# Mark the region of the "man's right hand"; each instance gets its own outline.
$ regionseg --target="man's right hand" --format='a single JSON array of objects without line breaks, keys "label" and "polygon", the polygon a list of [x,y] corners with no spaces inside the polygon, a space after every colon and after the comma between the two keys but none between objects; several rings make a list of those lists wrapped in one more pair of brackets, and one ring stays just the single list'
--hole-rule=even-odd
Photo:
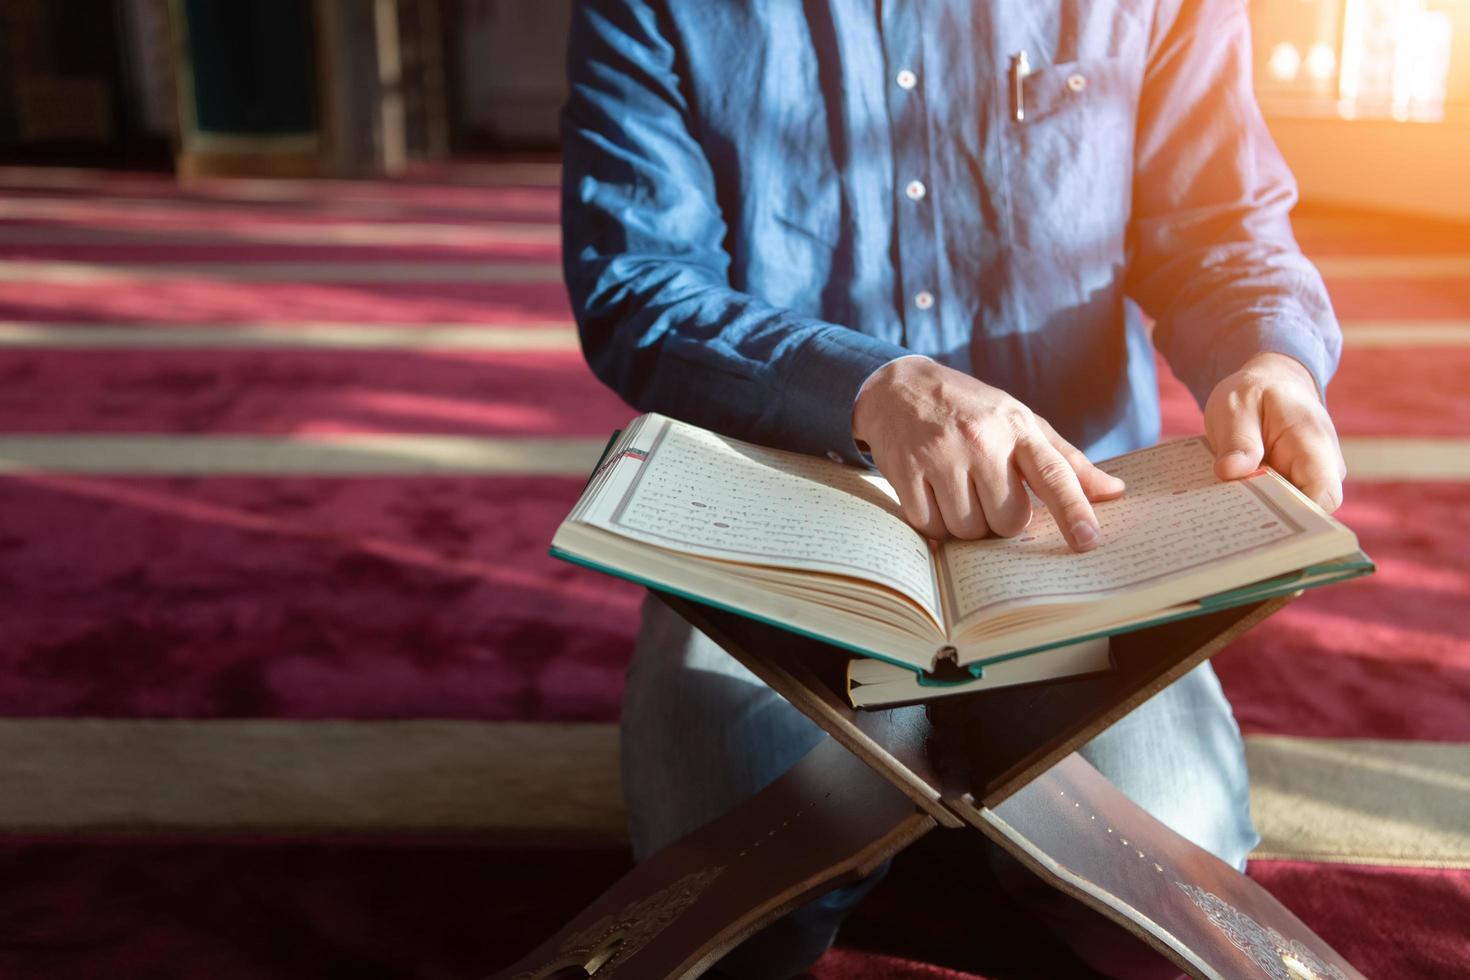
[{"label": "man's right hand", "polygon": [[1016,535],[1031,522],[1031,505],[1023,480],[1052,513],[1073,550],[1088,551],[1102,541],[1091,502],[1120,496],[1124,482],[1096,468],[1082,453],[1059,436],[1047,422],[1011,396],[968,375],[922,357],[905,357],[885,365],[867,379],[853,409],[853,434],[858,441],[867,444],[880,471],[897,490],[907,522],[929,538],[980,538],[991,532],[1004,536]]}]

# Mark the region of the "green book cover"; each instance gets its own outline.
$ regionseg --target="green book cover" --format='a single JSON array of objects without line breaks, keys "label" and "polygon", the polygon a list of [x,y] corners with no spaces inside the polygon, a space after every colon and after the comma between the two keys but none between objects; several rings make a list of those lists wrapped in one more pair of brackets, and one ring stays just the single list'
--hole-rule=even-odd
[{"label": "green book cover", "polygon": [[[983,676],[984,666],[1099,637],[1119,635],[1176,621],[1346,581],[1373,573],[1375,565],[1364,552],[1358,551],[1355,555],[1203,598],[1192,607],[1128,625],[1124,628],[1085,633],[1052,643],[1018,650],[965,665],[956,669],[976,678]],[[831,638],[793,625],[769,619],[707,597],[669,587],[552,547],[548,551],[553,557],[661,592],[738,615],[799,635],[914,671],[921,685],[941,687],[963,682],[966,678],[938,676],[917,669],[911,664],[863,647]]]}]

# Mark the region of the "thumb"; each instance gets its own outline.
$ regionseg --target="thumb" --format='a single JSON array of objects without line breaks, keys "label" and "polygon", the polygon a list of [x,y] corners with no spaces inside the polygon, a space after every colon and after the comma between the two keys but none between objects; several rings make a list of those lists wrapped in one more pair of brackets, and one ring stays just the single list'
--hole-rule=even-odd
[{"label": "thumb", "polygon": [[1216,455],[1215,468],[1216,476],[1223,480],[1239,479],[1249,475],[1261,466],[1264,450],[1259,410],[1255,400],[1251,399],[1244,404],[1234,405],[1222,413],[1224,417],[1209,419],[1216,424],[1207,425],[1211,445]]}]

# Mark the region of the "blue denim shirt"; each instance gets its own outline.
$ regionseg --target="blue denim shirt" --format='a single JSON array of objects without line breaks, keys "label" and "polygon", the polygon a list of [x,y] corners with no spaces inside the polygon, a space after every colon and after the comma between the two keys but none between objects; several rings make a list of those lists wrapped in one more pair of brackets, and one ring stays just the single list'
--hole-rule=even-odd
[{"label": "blue denim shirt", "polygon": [[1202,403],[1214,384],[1259,351],[1285,352],[1307,365],[1324,391],[1339,354],[1340,334],[1320,278],[1294,242],[1288,219],[1296,189],[1262,122],[1251,88],[1248,20],[1241,0],[578,0],[569,41],[570,97],[564,111],[564,271],[587,359],[597,374],[631,403],[757,442],[860,460],[850,429],[851,406],[868,375],[895,357],[920,353],[1009,391],[1094,457],[1112,455],[1156,441],[1160,419],[1151,340]]}]

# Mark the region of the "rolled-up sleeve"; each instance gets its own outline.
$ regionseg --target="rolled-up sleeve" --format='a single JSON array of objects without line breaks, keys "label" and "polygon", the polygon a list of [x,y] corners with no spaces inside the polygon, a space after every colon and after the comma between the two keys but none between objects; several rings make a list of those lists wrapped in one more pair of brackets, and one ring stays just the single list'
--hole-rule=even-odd
[{"label": "rolled-up sleeve", "polygon": [[1310,370],[1323,393],[1339,359],[1342,336],[1319,273],[1302,254],[1292,234],[1288,215],[1296,200],[1296,186],[1266,128],[1252,90],[1249,24],[1244,0],[1179,0],[1163,4],[1143,87],[1136,144],[1133,214],[1130,229],[1129,293],[1155,321],[1155,344],[1202,405],[1215,384],[1259,352],[1276,352],[1295,357]]},{"label": "rolled-up sleeve", "polygon": [[659,9],[640,0],[584,0],[575,4],[568,51],[569,99],[563,113],[563,261],[566,282],[586,358],[597,375],[638,409],[658,411],[737,437],[809,453],[836,454],[856,463],[862,460],[851,435],[851,410],[861,386],[875,369],[909,351],[849,328],[778,308],[730,286],[728,255],[722,246],[727,233],[710,164],[693,133],[694,125],[676,67],[680,59]]}]

